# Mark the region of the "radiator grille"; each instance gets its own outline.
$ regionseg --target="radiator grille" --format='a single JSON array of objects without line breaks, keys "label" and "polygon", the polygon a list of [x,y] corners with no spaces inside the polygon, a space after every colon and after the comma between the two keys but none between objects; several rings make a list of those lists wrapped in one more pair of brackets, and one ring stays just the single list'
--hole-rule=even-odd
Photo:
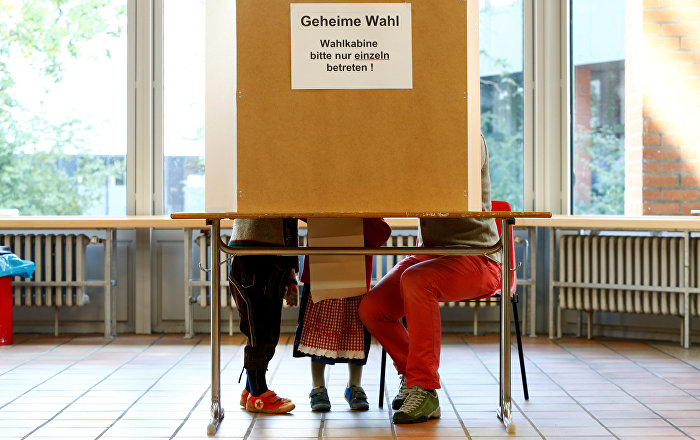
[{"label": "radiator grille", "polygon": [[[559,241],[560,248],[559,273],[560,280],[559,305],[560,309],[683,316],[684,311],[684,291],[686,287],[684,277],[685,254],[683,237],[613,236],[595,236],[563,235]],[[700,270],[700,239],[691,237],[689,259],[689,288],[697,293]],[[694,293],[690,298],[690,315],[698,315],[700,296]]]},{"label": "radiator grille", "polygon": [[89,303],[89,298],[85,291],[85,286],[80,284],[86,282],[86,247],[90,242],[90,238],[81,234],[17,234],[13,235],[0,235],[0,244],[7,246],[20,258],[34,262],[36,268],[33,280],[28,280],[18,277],[13,277],[13,291],[14,305],[31,307],[36,306],[56,307],[69,306],[81,306]]}]

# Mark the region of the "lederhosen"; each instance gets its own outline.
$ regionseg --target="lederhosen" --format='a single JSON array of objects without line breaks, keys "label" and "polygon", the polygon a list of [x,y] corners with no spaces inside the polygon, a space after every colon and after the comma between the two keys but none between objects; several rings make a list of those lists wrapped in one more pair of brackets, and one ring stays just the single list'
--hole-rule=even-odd
[{"label": "lederhosen", "polygon": [[[297,256],[242,255],[234,257],[228,279],[230,288],[239,313],[241,331],[247,338],[244,354],[244,366],[246,370],[265,370],[272,358],[279,339],[282,302],[290,277],[291,269],[298,269],[298,260]],[[297,246],[298,240],[297,219],[284,219],[284,246]],[[267,244],[251,242],[245,244],[263,246]]]}]

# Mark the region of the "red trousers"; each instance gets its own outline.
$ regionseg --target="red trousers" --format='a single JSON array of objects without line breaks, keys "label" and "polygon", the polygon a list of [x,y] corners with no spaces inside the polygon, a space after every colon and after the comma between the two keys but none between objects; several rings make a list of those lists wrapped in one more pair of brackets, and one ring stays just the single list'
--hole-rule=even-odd
[{"label": "red trousers", "polygon": [[[371,334],[375,336],[391,357],[398,372],[406,376],[408,388],[417,385],[425,389],[440,389],[438,372],[441,341],[441,322],[439,302],[446,302],[489,297],[501,286],[500,265],[483,256],[438,256],[414,255],[406,258],[400,262],[362,299],[359,310],[361,320]],[[407,328],[399,321],[406,316]]]}]

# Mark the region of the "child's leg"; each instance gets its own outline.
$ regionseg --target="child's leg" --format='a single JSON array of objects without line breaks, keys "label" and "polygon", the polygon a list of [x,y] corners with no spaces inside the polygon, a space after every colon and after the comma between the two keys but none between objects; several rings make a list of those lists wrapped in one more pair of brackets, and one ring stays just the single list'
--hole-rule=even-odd
[{"label": "child's leg", "polygon": [[317,362],[312,359],[311,362],[311,371],[313,388],[317,388],[325,385],[325,364],[321,362]]},{"label": "child's leg", "polygon": [[244,365],[248,375],[247,388],[254,396],[258,396],[267,391],[266,376],[267,366],[274,353],[279,337],[279,322],[281,311],[281,298],[268,298],[259,294],[251,294],[247,291],[235,289],[234,294],[240,315],[241,329],[247,337],[246,347],[244,349]]},{"label": "child's leg", "polygon": [[268,390],[265,374],[267,370],[261,369],[253,370],[248,368],[247,373],[247,377],[246,388],[251,394],[255,396],[259,396]]},{"label": "child's leg", "polygon": [[348,373],[349,377],[348,382],[348,386],[361,386],[362,375],[363,369],[363,365],[358,364],[348,363]]},{"label": "child's leg", "polygon": [[273,276],[275,268],[271,259],[266,256],[239,256],[234,258],[229,277],[229,283],[233,297],[236,303],[240,319],[240,328],[247,338],[244,354],[244,365],[247,372],[246,388],[253,396],[259,396],[267,391],[266,374],[267,366],[274,353],[279,337],[279,331],[282,303],[281,295],[265,295],[266,282]]},{"label": "child's leg", "polygon": [[312,357],[311,364],[311,370],[313,387],[309,395],[311,410],[317,412],[325,412],[331,410],[331,405],[325,385],[325,378],[324,376],[326,363],[314,361]]},{"label": "child's leg", "polygon": [[361,380],[363,365],[348,363],[349,378],[347,387],[345,391],[344,396],[349,405],[352,410],[367,410],[369,407],[366,394],[361,386]]}]

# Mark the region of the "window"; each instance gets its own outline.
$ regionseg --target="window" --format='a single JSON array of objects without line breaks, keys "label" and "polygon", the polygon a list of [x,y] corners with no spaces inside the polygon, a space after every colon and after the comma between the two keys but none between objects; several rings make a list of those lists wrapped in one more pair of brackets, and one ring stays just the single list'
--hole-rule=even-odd
[{"label": "window", "polygon": [[0,209],[11,210],[22,215],[124,215],[126,210],[125,174],[127,98],[126,82],[127,38],[127,2],[94,0],[68,3],[45,0],[26,1],[10,0],[0,5]]},{"label": "window", "polygon": [[515,211],[523,211],[524,178],[523,173],[523,14],[523,0],[480,0],[479,22],[481,95],[481,127],[489,149],[492,190],[492,200],[507,200]]},{"label": "window", "polygon": [[204,210],[204,104],[205,0],[185,2],[163,2],[163,79],[163,161],[163,208],[165,213]]},{"label": "window", "polygon": [[572,214],[623,214],[625,204],[625,0],[573,0],[571,9],[572,31],[572,110],[572,192]]}]

